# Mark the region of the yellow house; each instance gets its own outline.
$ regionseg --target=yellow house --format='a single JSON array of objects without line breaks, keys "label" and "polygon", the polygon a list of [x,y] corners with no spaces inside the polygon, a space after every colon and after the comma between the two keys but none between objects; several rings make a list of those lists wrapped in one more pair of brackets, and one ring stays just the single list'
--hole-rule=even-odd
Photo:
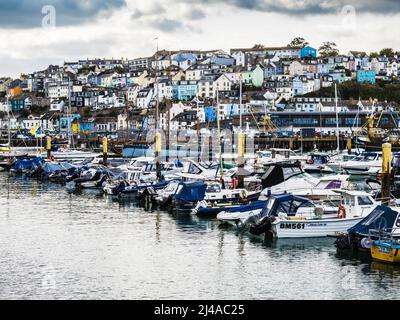
[{"label": "yellow house", "polygon": [[71,125],[72,132],[75,134],[79,134],[80,132],[80,124],[76,122],[73,122]]}]

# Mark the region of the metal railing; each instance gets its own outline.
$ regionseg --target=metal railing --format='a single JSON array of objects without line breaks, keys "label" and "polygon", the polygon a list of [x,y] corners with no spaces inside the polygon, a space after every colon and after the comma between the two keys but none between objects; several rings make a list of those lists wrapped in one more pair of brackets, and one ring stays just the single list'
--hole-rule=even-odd
[{"label": "metal railing", "polygon": [[395,231],[400,229],[400,228],[385,228],[381,229],[370,229],[368,234],[368,238],[372,241],[376,241],[376,240],[380,241],[384,241],[390,243],[390,245],[395,245],[393,244],[399,245],[400,243],[400,233],[395,233]]}]

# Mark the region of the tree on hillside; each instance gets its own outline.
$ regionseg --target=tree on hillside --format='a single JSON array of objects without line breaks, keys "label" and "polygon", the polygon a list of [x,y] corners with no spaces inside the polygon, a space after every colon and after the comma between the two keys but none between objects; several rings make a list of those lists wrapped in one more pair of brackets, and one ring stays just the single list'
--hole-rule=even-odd
[{"label": "tree on hillside", "polygon": [[375,52],[371,52],[369,56],[371,58],[378,58],[379,57],[379,53]]},{"label": "tree on hillside", "polygon": [[291,47],[302,47],[302,48],[308,45],[309,44],[304,38],[300,37],[297,37],[295,38],[286,46]]},{"label": "tree on hillside", "polygon": [[337,49],[337,45],[333,42],[324,42],[323,44],[318,50],[320,57],[324,58],[325,57],[334,57],[338,55],[339,54],[339,50]]},{"label": "tree on hillside", "polygon": [[394,50],[391,48],[385,48],[381,50],[379,54],[381,55],[379,56],[393,57],[395,54]]},{"label": "tree on hillside", "polygon": [[251,48],[256,49],[263,49],[264,47],[264,45],[260,44],[256,44]]}]

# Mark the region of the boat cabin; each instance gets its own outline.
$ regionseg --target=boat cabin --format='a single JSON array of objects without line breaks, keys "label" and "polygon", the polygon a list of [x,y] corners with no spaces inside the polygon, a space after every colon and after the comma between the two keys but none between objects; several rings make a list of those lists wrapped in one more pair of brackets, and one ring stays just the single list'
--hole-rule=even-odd
[{"label": "boat cabin", "polygon": [[349,218],[362,217],[368,215],[376,206],[381,203],[376,202],[374,198],[367,192],[359,191],[341,190],[337,193],[341,193],[341,206],[344,210],[344,215]]},{"label": "boat cabin", "polygon": [[308,156],[307,163],[308,164],[313,164],[320,165],[324,165],[329,163],[331,159],[329,155],[324,153],[312,153]]}]

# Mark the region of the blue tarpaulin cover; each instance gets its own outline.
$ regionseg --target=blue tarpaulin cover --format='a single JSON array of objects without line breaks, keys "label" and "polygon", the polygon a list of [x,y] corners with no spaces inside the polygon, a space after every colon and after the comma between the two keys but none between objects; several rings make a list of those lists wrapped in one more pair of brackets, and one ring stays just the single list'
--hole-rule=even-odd
[{"label": "blue tarpaulin cover", "polygon": [[36,168],[40,166],[43,159],[40,157],[35,157],[37,158],[29,159],[18,160],[14,163],[13,168],[13,169],[18,170],[30,170]]},{"label": "blue tarpaulin cover", "polygon": [[184,183],[181,183],[182,188],[178,188],[178,192],[175,196],[175,198],[183,201],[190,202],[202,201],[204,199],[206,191],[207,185],[203,182],[186,182],[188,183],[182,182]]},{"label": "blue tarpaulin cover", "polygon": [[375,208],[370,214],[357,224],[348,230],[349,235],[352,234],[357,234],[361,235],[368,236],[370,230],[379,230],[387,228],[388,229],[396,228],[395,222],[397,222],[399,213],[397,211],[393,210],[389,207],[380,205]]}]

